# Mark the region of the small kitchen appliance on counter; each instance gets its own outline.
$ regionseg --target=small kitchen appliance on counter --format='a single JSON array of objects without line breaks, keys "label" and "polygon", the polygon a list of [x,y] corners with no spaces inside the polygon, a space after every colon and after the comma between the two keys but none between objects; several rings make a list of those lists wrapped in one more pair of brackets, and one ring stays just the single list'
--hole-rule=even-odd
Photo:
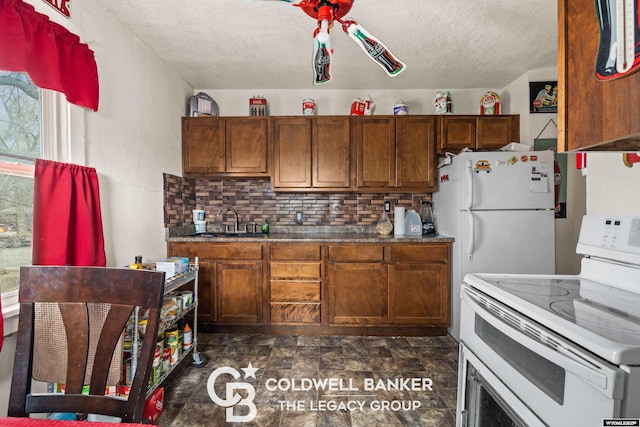
[{"label": "small kitchen appliance on counter", "polygon": [[639,420],[640,411],[640,215],[635,217],[614,215],[600,216],[586,215],[583,220],[576,252],[583,255],[580,275],[467,274],[460,289],[462,297],[457,422],[458,426],[492,425],[563,426],[609,425],[605,421],[626,418]]}]

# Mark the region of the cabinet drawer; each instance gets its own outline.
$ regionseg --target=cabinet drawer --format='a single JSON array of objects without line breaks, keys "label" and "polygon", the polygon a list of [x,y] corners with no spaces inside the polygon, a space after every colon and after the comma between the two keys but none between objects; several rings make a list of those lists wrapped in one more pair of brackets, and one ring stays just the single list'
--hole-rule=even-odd
[{"label": "cabinet drawer", "polygon": [[271,301],[292,302],[308,302],[306,301],[316,302],[320,302],[320,285],[319,281],[285,281],[271,280],[270,284],[271,286]]},{"label": "cabinet drawer", "polygon": [[333,246],[329,246],[329,261],[382,261],[383,259],[384,246],[380,244],[373,245],[361,244],[353,244],[355,245]]},{"label": "cabinet drawer", "polygon": [[270,276],[273,278],[320,278],[321,270],[321,266],[320,262],[304,263],[282,262],[270,262]]},{"label": "cabinet drawer", "polygon": [[199,243],[173,243],[171,251],[182,256],[186,256],[192,259],[197,256],[204,260],[262,260],[262,244],[243,244],[227,243],[221,244]]},{"label": "cabinet drawer", "polygon": [[284,303],[271,303],[271,323],[320,323],[320,304]]},{"label": "cabinet drawer", "polygon": [[275,260],[320,260],[321,255],[320,250],[320,246],[316,244],[272,244],[269,249],[270,259]]},{"label": "cabinet drawer", "polygon": [[394,245],[392,248],[392,257],[393,261],[449,261],[449,244],[435,244],[430,244],[416,245],[406,244]]}]

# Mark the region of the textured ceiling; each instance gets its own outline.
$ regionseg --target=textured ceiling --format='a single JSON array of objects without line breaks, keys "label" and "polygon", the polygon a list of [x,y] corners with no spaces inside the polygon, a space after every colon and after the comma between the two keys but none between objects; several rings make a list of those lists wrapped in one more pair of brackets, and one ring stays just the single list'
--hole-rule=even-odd
[{"label": "textured ceiling", "polygon": [[[359,22],[365,29],[385,43],[398,58],[407,64],[407,70],[391,79],[336,25],[332,31],[334,51],[331,69],[332,81],[320,87],[330,89],[367,89],[502,88],[529,70],[557,66],[557,5],[556,0],[355,0],[347,16]],[[300,89],[313,87],[312,56],[312,35],[316,22],[299,8],[287,2],[274,0],[191,0],[179,2],[162,0],[97,0],[144,43],[166,61],[195,89]]]}]

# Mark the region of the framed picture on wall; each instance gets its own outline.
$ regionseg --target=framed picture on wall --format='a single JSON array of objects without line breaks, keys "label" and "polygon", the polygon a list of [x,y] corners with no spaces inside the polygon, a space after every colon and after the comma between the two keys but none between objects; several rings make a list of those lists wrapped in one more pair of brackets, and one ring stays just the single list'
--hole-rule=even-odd
[{"label": "framed picture on wall", "polygon": [[557,81],[543,81],[539,82],[529,82],[530,90],[530,113],[557,113],[558,101],[558,88]]}]

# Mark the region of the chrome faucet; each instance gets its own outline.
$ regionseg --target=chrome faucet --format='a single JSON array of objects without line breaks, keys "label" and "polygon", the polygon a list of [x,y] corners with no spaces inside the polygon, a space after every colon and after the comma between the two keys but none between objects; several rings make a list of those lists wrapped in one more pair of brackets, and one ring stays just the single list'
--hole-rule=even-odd
[{"label": "chrome faucet", "polygon": [[[234,232],[237,233],[239,232],[238,217],[237,213],[232,207],[228,206],[224,207],[223,207],[218,210],[216,216],[216,220],[220,216],[221,212],[228,210],[232,212],[234,215]],[[225,227],[225,228],[228,233],[228,227]]]}]

